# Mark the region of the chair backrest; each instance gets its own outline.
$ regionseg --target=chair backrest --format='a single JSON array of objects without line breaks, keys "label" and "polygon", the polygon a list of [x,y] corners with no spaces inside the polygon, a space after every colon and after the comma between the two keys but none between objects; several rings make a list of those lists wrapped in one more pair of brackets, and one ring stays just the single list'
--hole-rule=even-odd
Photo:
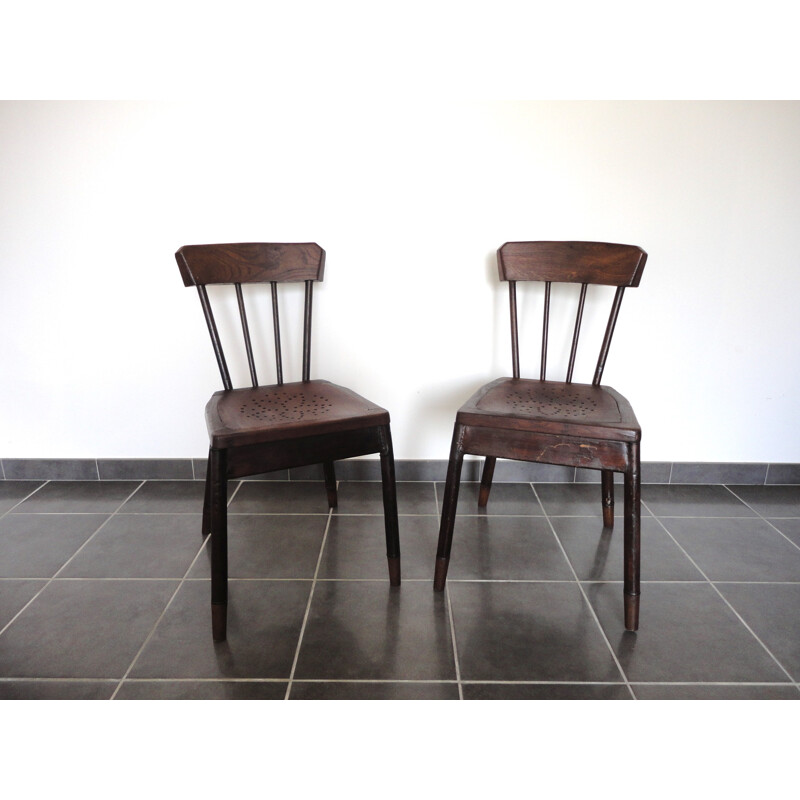
[{"label": "chair backrest", "polygon": [[545,283],[540,380],[546,380],[548,333],[550,317],[551,283],[580,283],[581,288],[566,379],[571,384],[588,284],[617,286],[592,383],[595,387],[600,384],[625,288],[638,286],[648,255],[637,246],[596,242],[507,242],[498,251],[499,279],[509,282],[512,345],[513,377],[520,378],[516,290],[516,281],[537,281]]},{"label": "chair backrest", "polygon": [[206,288],[210,284],[232,284],[235,288],[252,385],[257,387],[258,383],[242,288],[243,283],[271,283],[277,383],[282,385],[283,377],[278,306],[277,284],[285,282],[305,282],[303,341],[303,381],[310,381],[310,353],[313,282],[323,280],[325,257],[325,251],[316,243],[240,243],[227,244],[188,245],[180,248],[175,255],[185,285],[197,287],[225,390],[233,389],[225,357]]}]

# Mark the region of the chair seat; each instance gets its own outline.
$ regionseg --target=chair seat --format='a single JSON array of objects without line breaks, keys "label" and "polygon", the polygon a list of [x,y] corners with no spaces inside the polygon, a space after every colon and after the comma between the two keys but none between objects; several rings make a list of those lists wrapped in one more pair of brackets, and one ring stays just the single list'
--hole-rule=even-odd
[{"label": "chair seat", "polygon": [[624,397],[610,387],[526,379],[500,378],[482,387],[462,406],[457,415],[457,424],[507,429],[557,435],[637,443],[641,437],[641,430],[630,404]]},{"label": "chair seat", "polygon": [[389,424],[389,412],[348,389],[323,380],[310,381],[219,391],[212,396],[206,407],[206,419],[212,449],[288,440],[331,433],[336,433]]}]

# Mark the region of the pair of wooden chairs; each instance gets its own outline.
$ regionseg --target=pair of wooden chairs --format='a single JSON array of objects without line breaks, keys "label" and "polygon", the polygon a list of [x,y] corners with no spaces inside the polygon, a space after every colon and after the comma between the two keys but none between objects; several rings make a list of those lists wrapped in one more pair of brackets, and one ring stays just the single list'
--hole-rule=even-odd
[{"label": "pair of wooden chairs", "polygon": [[[624,619],[627,630],[638,628],[640,543],[640,428],[629,403],[616,391],[600,383],[625,288],[638,286],[647,256],[639,247],[595,242],[508,242],[497,251],[500,279],[509,283],[513,376],[496,380],[479,389],[457,412],[446,481],[434,578],[434,590],[445,589],[464,454],[485,456],[478,505],[487,505],[497,457],[601,470],[601,495],[604,526],[614,525],[614,472],[624,474]],[[316,244],[246,243],[184,246],[175,254],[185,285],[197,288],[225,389],[214,394],[205,408],[210,442],[203,515],[203,536],[211,534],[212,634],[217,642],[226,639],[227,597],[227,479],[322,463],[329,507],[338,505],[334,461],[374,453],[380,454],[389,578],[392,587],[401,584],[400,555],[395,477],[389,412],[346,388],[310,378],[311,324],[313,283],[323,279],[325,252]],[[546,380],[551,286],[559,282],[581,284],[566,381]],[[206,287],[211,284],[234,285],[252,386],[234,389]],[[572,382],[588,286],[593,284],[617,287],[591,385]],[[537,281],[544,283],[544,315],[540,377],[534,380],[520,378],[516,282]],[[249,283],[270,283],[277,382],[265,386],[258,381],[242,287]],[[302,382],[283,383],[277,287],[283,282],[305,282]]]}]

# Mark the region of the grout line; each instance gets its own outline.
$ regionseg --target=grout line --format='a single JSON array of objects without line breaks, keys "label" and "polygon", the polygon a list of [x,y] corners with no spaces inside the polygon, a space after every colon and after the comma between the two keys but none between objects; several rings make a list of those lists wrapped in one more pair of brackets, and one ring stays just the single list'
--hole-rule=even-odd
[{"label": "grout line", "polygon": [[[163,619],[175,598],[183,586],[188,576],[210,539],[210,535],[204,538],[198,550],[170,598],[145,639],[135,655],[131,663],[125,673],[120,680],[110,699],[114,700],[145,648],[152,638],[162,619]],[[239,487],[237,486],[227,503],[226,508],[229,506]]]},{"label": "grout line", "polygon": [[[303,638],[310,613],[311,605],[315,591],[323,555],[326,544],[334,509],[329,509],[328,520],[322,540],[309,595],[301,627],[284,698],[285,700],[289,699],[295,672],[299,657]],[[337,491],[339,484],[337,480]]]},{"label": "grout line", "polygon": [[0,515],[0,519],[4,518],[5,516],[9,515],[19,506],[43,488],[49,481],[43,482],[24,497]]},{"label": "grout line", "polygon": [[131,663],[122,677],[119,681],[112,695],[109,699],[114,700],[145,648],[152,638],[161,621],[167,612],[178,593],[184,584],[186,577],[192,569],[205,548],[207,542],[210,537],[206,537],[203,541],[187,569],[182,579],[178,580],[178,585],[153,625],[147,636],[136,653]]},{"label": "grout line", "polygon": [[456,634],[455,630],[453,610],[449,587],[445,585],[445,600],[448,611],[448,615],[451,633],[451,637],[456,678],[458,689],[459,700],[464,700],[462,683]]},{"label": "grout line", "polygon": [[590,600],[564,547],[541,500],[536,491],[535,487],[531,482],[531,487],[544,512],[545,518],[572,573],[583,598],[601,634],[631,696],[635,700],[637,699],[626,674],[611,644]]},{"label": "grout line", "polygon": [[[715,584],[682,546],[666,527],[660,519],[654,515],[654,517],[658,523],[700,573],[711,587],[735,615],[782,671],[786,674],[790,681],[795,682],[791,675],[761,639],[746,622],[740,614],[722,593]],[[719,583],[726,583],[724,580]]]},{"label": "grout line", "polygon": [[[119,510],[145,482],[141,482],[120,504],[115,511],[110,514],[99,526],[61,566],[49,579],[41,579],[47,581],[30,599],[0,630],[0,637],[14,622],[47,588],[84,548],[88,545],[116,514]],[[39,491],[46,483],[39,487],[34,491]]]},{"label": "grout line", "polygon": [[[756,514],[759,519],[766,523],[783,537],[788,542],[794,547],[800,550],[800,546],[796,543],[773,524],[771,521],[761,514],[747,502],[736,494],[727,484],[725,487],[735,498],[741,502],[755,514]],[[794,517],[783,518],[775,517],[773,519],[794,519]]]}]

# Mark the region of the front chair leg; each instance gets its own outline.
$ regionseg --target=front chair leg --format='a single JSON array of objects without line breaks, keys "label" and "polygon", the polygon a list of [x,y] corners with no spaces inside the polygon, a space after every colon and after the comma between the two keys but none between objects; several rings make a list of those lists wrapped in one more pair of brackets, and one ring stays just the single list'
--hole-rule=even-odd
[{"label": "front chair leg", "polygon": [[446,479],[434,576],[434,591],[444,591],[449,563],[456,513],[463,459],[462,440],[464,430],[463,426],[455,425]]},{"label": "front chair leg", "polygon": [[391,434],[389,426],[385,426],[381,431],[382,448],[380,452],[385,528],[388,567],[391,586],[399,586],[401,582],[401,572],[398,515],[394,461]]},{"label": "front chair leg", "polygon": [[625,474],[624,521],[624,607],[625,628],[630,631],[637,631],[639,622],[640,578],[640,541],[641,537],[640,500],[640,466],[639,443],[632,443],[629,447],[629,464]]},{"label": "front chair leg", "polygon": [[211,456],[209,451],[209,456],[207,464],[205,484],[204,500],[202,520],[202,535],[203,539],[211,533]]},{"label": "front chair leg", "polygon": [[212,530],[211,543],[211,592],[212,614],[212,633],[214,641],[224,641],[226,637],[228,592],[227,537],[227,452],[223,450],[211,450],[209,466],[210,500],[210,513]]}]

